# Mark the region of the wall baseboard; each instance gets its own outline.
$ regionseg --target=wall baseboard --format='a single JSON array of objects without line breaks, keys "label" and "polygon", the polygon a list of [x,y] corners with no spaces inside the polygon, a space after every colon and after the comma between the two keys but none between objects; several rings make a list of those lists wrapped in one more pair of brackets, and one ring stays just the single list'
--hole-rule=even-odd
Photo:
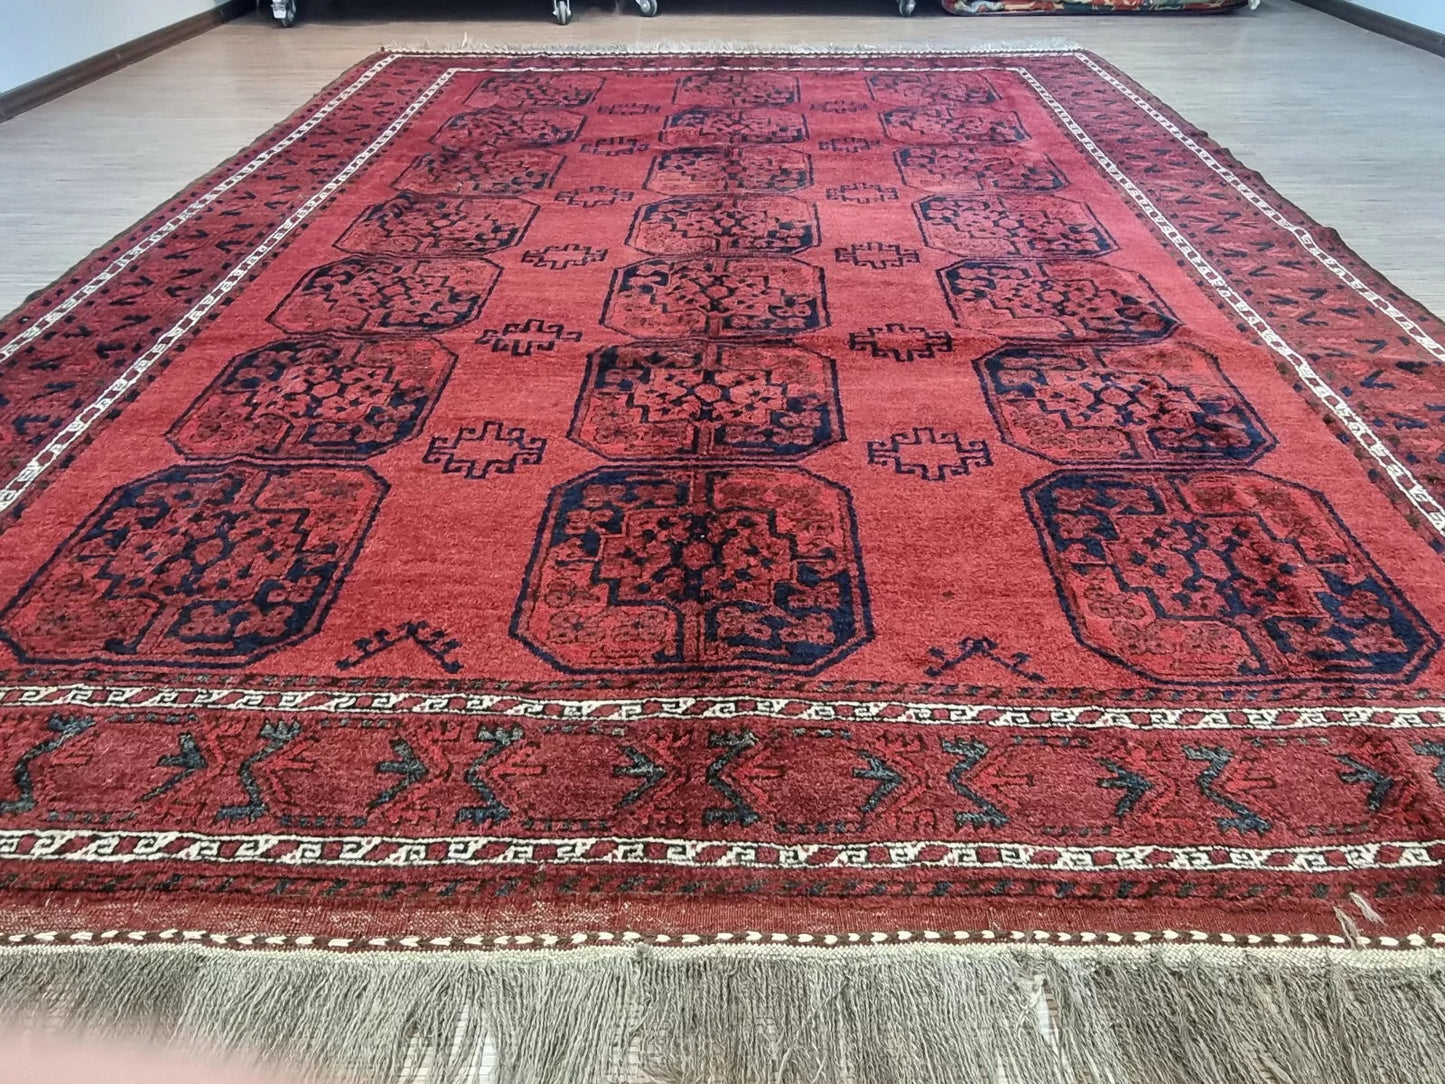
[{"label": "wall baseboard", "polygon": [[1361,6],[1348,0],[1296,0],[1301,3],[1376,33],[1445,57],[1445,33],[1430,30],[1405,21]]},{"label": "wall baseboard", "polygon": [[255,9],[255,0],[228,0],[211,11],[200,13],[0,94],[0,123],[144,58]]}]

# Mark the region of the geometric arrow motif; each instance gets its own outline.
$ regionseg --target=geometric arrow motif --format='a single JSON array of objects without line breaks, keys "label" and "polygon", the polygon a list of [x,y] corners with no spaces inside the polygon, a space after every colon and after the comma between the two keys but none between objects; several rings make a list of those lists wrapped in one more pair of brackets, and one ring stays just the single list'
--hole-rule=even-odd
[{"label": "geometric arrow motif", "polygon": [[956,793],[974,805],[977,809],[968,811],[955,811],[954,816],[957,827],[1000,828],[1007,824],[1009,819],[998,807],[965,784],[962,778],[977,766],[989,751],[989,747],[980,741],[941,739],[941,746],[944,752],[959,758],[946,777]]},{"label": "geometric arrow motif", "polygon": [[628,764],[613,767],[612,775],[617,778],[631,777],[641,780],[640,784],[627,793],[618,801],[618,805],[624,807],[634,804],[647,792],[658,785],[666,776],[666,771],[647,756],[631,746],[623,746],[620,750],[628,759]]},{"label": "geometric arrow motif", "polygon": [[390,744],[396,759],[377,763],[375,770],[378,775],[391,774],[401,778],[375,797],[366,808],[370,812],[392,801],[409,787],[425,779],[429,774],[425,765],[406,741],[401,739],[393,739]]},{"label": "geometric arrow motif", "polygon": [[1114,774],[1098,781],[1097,785],[1102,788],[1117,789],[1124,792],[1118,799],[1115,809],[1115,816],[1122,818],[1133,810],[1146,793],[1153,788],[1153,784],[1137,773],[1110,759],[1097,757],[1097,763],[1106,770]]},{"label": "geometric arrow motif", "polygon": [[192,774],[206,767],[207,763],[191,732],[181,732],[178,739],[179,753],[161,756],[155,766],[180,769],[175,774],[141,796],[142,800],[151,800],[174,789]]},{"label": "geometric arrow motif", "polygon": [[1232,816],[1217,818],[1217,824],[1221,832],[1235,830],[1241,833],[1252,832],[1262,835],[1271,829],[1271,822],[1231,796],[1217,789],[1215,785],[1233,759],[1233,753],[1222,747],[1184,746],[1182,751],[1187,759],[1207,763],[1207,767],[1202,770],[1196,781],[1201,794],[1213,802],[1231,811]]},{"label": "geometric arrow motif", "polygon": [[1371,812],[1379,812],[1395,784],[1392,778],[1348,755],[1336,755],[1336,759],[1349,770],[1338,773],[1341,782],[1364,785],[1370,788],[1365,798],[1366,809]]}]

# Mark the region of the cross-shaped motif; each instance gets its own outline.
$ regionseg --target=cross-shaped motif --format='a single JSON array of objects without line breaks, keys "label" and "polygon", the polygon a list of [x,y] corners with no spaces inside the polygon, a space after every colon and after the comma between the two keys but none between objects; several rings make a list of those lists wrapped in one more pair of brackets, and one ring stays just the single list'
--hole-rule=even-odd
[{"label": "cross-shaped motif", "polygon": [[878,270],[901,267],[921,262],[918,251],[895,244],[878,242],[865,242],[845,247],[841,246],[835,249],[835,260],[839,263],[850,263]]},{"label": "cross-shaped motif", "polygon": [[[443,474],[463,474],[467,479],[480,480],[495,474],[511,474],[521,467],[541,464],[547,439],[528,436],[522,427],[507,427],[500,420],[486,420],[479,429],[469,426],[462,427],[455,437],[436,436],[432,438],[422,460],[426,465],[440,465]],[[465,449],[471,456],[463,455],[464,445],[473,446]]]},{"label": "cross-shaped motif", "polygon": [[972,470],[993,465],[986,441],[964,441],[954,432],[936,433],[932,427],[916,427],[909,431],[892,434],[888,440],[869,441],[867,445],[870,465],[892,466],[896,473],[914,475],[926,481],[943,481],[970,474]]},{"label": "cross-shaped motif", "polygon": [[562,203],[571,206],[589,208],[614,205],[618,202],[630,202],[636,197],[634,192],[603,185],[592,185],[579,188],[559,190],[554,194],[554,202]]},{"label": "cross-shaped motif", "polygon": [[607,249],[595,249],[587,245],[568,244],[559,246],[547,246],[541,249],[524,251],[521,262],[543,269],[552,270],[562,270],[577,266],[583,266],[605,260],[607,255]]},{"label": "cross-shaped motif", "polygon": [[854,351],[869,351],[874,358],[889,358],[898,362],[910,362],[921,359],[930,359],[953,352],[954,344],[951,334],[946,331],[937,331],[901,324],[890,323],[881,327],[870,327],[864,332],[850,333],[849,346]]},{"label": "cross-shaped motif", "polygon": [[520,322],[508,322],[500,329],[486,329],[476,342],[482,345],[490,345],[494,352],[509,352],[515,357],[531,356],[534,352],[552,352],[558,342],[579,342],[582,337],[581,332],[569,331],[560,323],[548,322],[535,318]]},{"label": "cross-shaped motif", "polygon": [[826,198],[830,200],[863,204],[898,201],[900,197],[897,187],[863,183],[856,183],[827,188],[825,192]]}]

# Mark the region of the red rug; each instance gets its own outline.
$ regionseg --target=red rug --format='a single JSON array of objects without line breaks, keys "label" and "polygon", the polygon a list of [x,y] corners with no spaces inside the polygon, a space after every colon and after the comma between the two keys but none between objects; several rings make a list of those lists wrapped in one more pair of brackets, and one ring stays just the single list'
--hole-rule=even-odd
[{"label": "red rug", "polygon": [[12,968],[50,967],[48,944],[205,942],[234,948],[437,949],[741,942],[1099,942],[1423,947],[1444,941],[1445,605],[1445,328],[1199,132],[1089,53],[947,56],[376,56],[346,74],[307,107],[0,324],[3,546],[0,574],[0,918]]}]

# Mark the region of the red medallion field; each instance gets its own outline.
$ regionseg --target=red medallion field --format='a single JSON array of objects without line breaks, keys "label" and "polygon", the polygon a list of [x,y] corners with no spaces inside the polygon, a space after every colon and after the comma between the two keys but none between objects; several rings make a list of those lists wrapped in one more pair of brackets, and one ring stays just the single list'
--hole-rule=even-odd
[{"label": "red medallion field", "polygon": [[1198,132],[1088,53],[930,57],[377,57],[354,69],[297,115],[0,325],[0,532],[0,930],[140,928],[351,933],[988,929],[1307,934],[1335,929],[1334,906],[1360,892],[1402,933],[1440,930],[1445,909],[1445,471],[1445,328]]}]

